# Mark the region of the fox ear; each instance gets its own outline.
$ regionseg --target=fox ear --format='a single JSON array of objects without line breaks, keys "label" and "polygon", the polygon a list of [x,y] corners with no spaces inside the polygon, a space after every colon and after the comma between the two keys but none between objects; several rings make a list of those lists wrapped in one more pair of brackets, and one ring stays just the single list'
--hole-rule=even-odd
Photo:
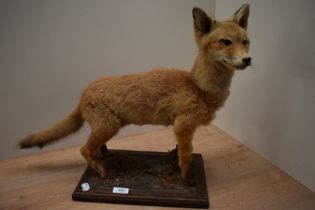
[{"label": "fox ear", "polygon": [[250,8],[249,4],[244,4],[243,6],[239,8],[236,12],[230,19],[238,23],[242,28],[247,29],[248,21],[249,14]]},{"label": "fox ear", "polygon": [[212,24],[212,20],[202,9],[195,7],[194,7],[192,11],[192,13],[194,21],[194,28],[196,32],[200,35],[208,34],[211,30]]}]

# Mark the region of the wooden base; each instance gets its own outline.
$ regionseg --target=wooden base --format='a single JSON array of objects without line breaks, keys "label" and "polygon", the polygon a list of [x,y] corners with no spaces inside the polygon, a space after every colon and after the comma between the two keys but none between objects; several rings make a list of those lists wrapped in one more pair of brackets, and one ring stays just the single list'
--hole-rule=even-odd
[{"label": "wooden base", "polygon": [[[207,188],[203,164],[203,160],[201,154],[193,154],[191,172],[189,176],[189,181],[184,183],[180,179],[180,171],[177,165],[177,151],[165,152],[145,152],[122,150],[110,150],[107,152],[104,150],[106,154],[103,154],[106,168],[108,173],[106,178],[101,178],[93,171],[88,167],[85,171],[75,190],[72,195],[72,199],[78,201],[100,202],[111,203],[146,205],[178,207],[205,208],[209,207]],[[128,194],[113,193],[113,187],[129,188]],[[81,187],[82,183],[88,183],[90,187],[90,191],[83,191]]]}]

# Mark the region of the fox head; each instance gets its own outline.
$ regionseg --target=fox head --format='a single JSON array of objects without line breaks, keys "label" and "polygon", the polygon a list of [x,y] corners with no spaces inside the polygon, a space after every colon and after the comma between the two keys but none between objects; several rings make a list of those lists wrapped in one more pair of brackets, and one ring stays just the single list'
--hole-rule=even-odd
[{"label": "fox head", "polygon": [[201,9],[196,7],[192,10],[194,22],[194,29],[196,42],[199,48],[199,52],[202,53],[209,62],[219,63],[230,69],[235,69],[242,70],[251,64],[251,57],[248,56],[248,52],[250,43],[247,32],[248,19],[249,15],[249,5],[245,3],[241,8],[237,10],[235,14],[227,20],[223,21],[218,21],[212,16],[207,14]]}]

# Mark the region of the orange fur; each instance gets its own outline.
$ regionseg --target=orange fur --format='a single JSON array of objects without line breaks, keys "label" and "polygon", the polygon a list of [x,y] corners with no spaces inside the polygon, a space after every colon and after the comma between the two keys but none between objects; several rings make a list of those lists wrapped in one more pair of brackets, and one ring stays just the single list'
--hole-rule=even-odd
[{"label": "orange fur", "polygon": [[[241,60],[247,56],[248,48],[248,39],[246,30],[249,11],[249,6],[246,4],[227,21],[219,22],[198,8],[193,8],[194,28],[196,42],[200,50],[194,65],[190,72],[174,69],[156,69],[148,72],[122,76],[101,78],[91,83],[83,92],[78,108],[67,118],[54,126],[39,133],[31,135],[20,142],[20,147],[25,148],[35,146],[41,147],[77,130],[82,126],[84,120],[91,125],[91,133],[86,145],[81,148],[81,153],[85,158],[90,166],[102,176],[106,175],[100,152],[100,147],[119,131],[121,127],[130,124],[141,125],[145,124],[164,125],[174,125],[174,130],[179,147],[178,152],[182,178],[186,179],[190,166],[193,148],[192,143],[193,133],[198,126],[209,124],[214,117],[215,111],[223,105],[229,94],[230,83],[236,69],[243,69],[250,64],[243,64]],[[227,45],[223,39],[229,39],[232,44]]]}]

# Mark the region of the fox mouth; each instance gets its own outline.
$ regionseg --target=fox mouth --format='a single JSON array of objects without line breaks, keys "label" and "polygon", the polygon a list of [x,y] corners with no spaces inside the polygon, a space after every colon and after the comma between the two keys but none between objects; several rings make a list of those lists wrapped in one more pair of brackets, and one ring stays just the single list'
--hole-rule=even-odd
[{"label": "fox mouth", "polygon": [[251,65],[234,65],[233,67],[237,70],[243,70],[247,67]]}]

